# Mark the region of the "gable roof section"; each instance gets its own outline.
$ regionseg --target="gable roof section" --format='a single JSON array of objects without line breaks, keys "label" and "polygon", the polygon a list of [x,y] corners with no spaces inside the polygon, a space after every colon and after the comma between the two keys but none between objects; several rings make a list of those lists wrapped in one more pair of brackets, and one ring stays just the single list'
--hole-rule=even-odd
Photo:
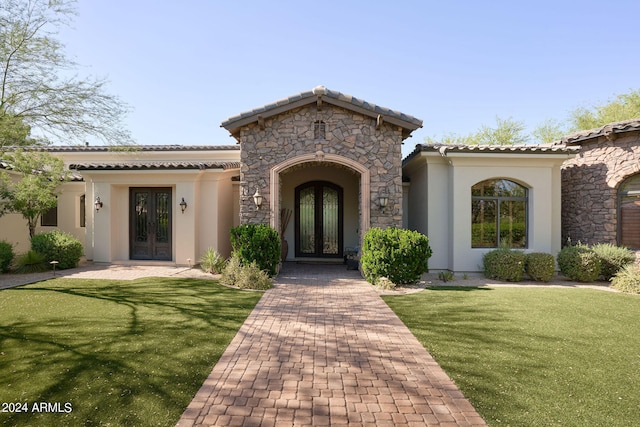
[{"label": "gable roof section", "polygon": [[608,139],[615,139],[616,135],[621,133],[637,131],[640,131],[640,118],[611,123],[601,127],[593,129],[581,131],[564,137],[559,142],[570,145],[579,145],[583,142],[590,140],[595,140],[600,137],[604,136]]},{"label": "gable roof section", "polygon": [[324,103],[333,105],[364,115],[397,125],[404,129],[403,138],[407,138],[412,131],[422,127],[422,120],[409,115],[374,104],[337,91],[330,90],[321,85],[311,90],[303,92],[230,117],[222,122],[221,126],[228,130],[238,140],[240,128],[249,124],[313,103],[317,103],[320,109]]}]

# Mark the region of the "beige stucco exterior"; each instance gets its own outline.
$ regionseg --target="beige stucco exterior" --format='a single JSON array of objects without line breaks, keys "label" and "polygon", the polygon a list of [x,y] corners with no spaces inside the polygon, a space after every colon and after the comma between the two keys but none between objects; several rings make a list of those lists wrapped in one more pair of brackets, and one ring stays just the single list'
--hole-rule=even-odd
[{"label": "beige stucco exterior", "polygon": [[405,162],[404,173],[409,178],[407,226],[428,236],[434,253],[428,264],[432,270],[449,270],[457,272],[473,272],[482,270],[482,255],[492,249],[471,247],[471,186],[488,179],[503,178],[517,182],[528,189],[528,221],[527,252],[545,252],[555,254],[560,250],[561,238],[560,212],[561,206],[560,183],[560,165],[572,155],[565,153],[538,153],[533,149],[527,153],[506,152],[452,151],[434,149],[426,151],[417,151],[412,158]]},{"label": "beige stucco exterior", "polygon": [[[295,188],[304,184],[323,182],[339,187],[343,193],[340,255],[360,246],[365,232],[371,227],[403,227],[419,231],[429,237],[433,255],[429,262],[431,270],[482,271],[482,255],[491,249],[471,248],[471,186],[489,179],[508,179],[528,188],[526,252],[558,253],[561,245],[561,195],[560,166],[577,152],[563,145],[506,147],[452,146],[419,146],[402,162],[401,143],[423,123],[419,119],[318,86],[314,89],[230,118],[222,124],[239,143],[231,146],[140,146],[134,150],[113,151],[105,147],[58,147],[38,148],[61,158],[74,173],[77,181],[61,184],[58,211],[58,228],[83,240],[86,259],[107,263],[129,262],[134,240],[131,231],[136,206],[132,201],[132,188],[163,189],[171,201],[169,258],[162,261],[179,265],[196,264],[209,246],[225,256],[231,253],[230,228],[243,223],[265,223],[280,231],[282,208],[292,211],[292,218],[282,237],[290,243],[286,260],[296,260],[295,215]],[[0,216],[0,238],[12,242],[19,253],[28,250],[28,233],[25,221],[16,214]],[[80,225],[80,201],[83,194],[86,198],[86,227]],[[255,206],[253,194],[257,189],[263,196],[262,207]],[[103,205],[99,211],[93,207],[98,196]],[[380,205],[385,195],[389,204],[383,209]],[[182,212],[180,205],[183,198],[188,207]],[[52,227],[39,227],[38,232],[49,231]]]},{"label": "beige stucco exterior", "polygon": [[[58,228],[79,238],[84,244],[85,257],[96,262],[113,263],[129,261],[131,257],[129,241],[130,189],[138,187],[152,188],[157,187],[169,188],[171,192],[171,263],[182,265],[196,264],[207,248],[212,247],[225,256],[230,255],[229,229],[238,223],[238,209],[233,207],[239,203],[237,183],[239,152],[236,146],[207,148],[189,147],[158,147],[136,151],[121,152],[89,148],[85,149],[72,147],[50,151],[62,159],[68,167],[75,169],[84,181],[61,184],[58,208]],[[26,222],[15,213],[0,218],[0,238],[13,243],[17,252],[24,252],[29,249]],[[86,198],[86,227],[80,227],[80,198],[84,194]],[[93,207],[97,196],[103,204],[99,211]],[[38,227],[38,232],[49,231],[57,227]],[[180,202],[184,199],[187,204],[185,211],[181,212]]]}]

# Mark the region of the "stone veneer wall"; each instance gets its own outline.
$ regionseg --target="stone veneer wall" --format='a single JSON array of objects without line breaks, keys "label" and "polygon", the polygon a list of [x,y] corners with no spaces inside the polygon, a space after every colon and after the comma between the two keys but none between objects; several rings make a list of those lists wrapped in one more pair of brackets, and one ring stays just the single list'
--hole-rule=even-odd
[{"label": "stone veneer wall", "polygon": [[[325,154],[336,154],[358,162],[370,171],[370,193],[363,196],[371,199],[370,227],[402,226],[402,202],[401,155],[402,130],[399,126],[383,123],[378,130],[374,119],[325,103],[319,111],[315,104],[298,108],[264,120],[264,126],[254,123],[242,128],[240,134],[241,158],[240,180],[241,192],[240,223],[269,223],[272,209],[269,205],[270,189],[270,170],[283,161],[297,156],[311,154],[321,151]],[[314,139],[314,122],[319,120],[325,122],[325,139]],[[384,189],[389,196],[389,203],[383,214],[378,207],[378,194]],[[257,211],[252,197],[257,187],[264,198],[262,208]],[[328,168],[328,181],[331,176]]]},{"label": "stone veneer wall", "polygon": [[569,237],[573,243],[579,241],[590,244],[597,243],[617,243],[617,192],[620,184],[628,177],[640,172],[640,132],[631,132],[618,135],[615,140],[608,140],[604,137],[582,143],[582,150],[575,158],[565,162],[562,167],[562,240],[565,245]]}]

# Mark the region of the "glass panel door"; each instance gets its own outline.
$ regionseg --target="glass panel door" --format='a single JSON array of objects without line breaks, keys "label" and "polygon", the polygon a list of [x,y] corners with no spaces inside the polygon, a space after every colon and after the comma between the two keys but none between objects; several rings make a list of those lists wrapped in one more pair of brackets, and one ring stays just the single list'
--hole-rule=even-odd
[{"label": "glass panel door", "polygon": [[130,258],[141,260],[172,260],[171,223],[171,188],[130,188]]},{"label": "glass panel door", "polygon": [[314,181],[302,185],[296,188],[295,194],[296,200],[295,218],[296,224],[296,256],[305,257],[342,257],[343,235],[342,188],[332,183],[321,181]]}]

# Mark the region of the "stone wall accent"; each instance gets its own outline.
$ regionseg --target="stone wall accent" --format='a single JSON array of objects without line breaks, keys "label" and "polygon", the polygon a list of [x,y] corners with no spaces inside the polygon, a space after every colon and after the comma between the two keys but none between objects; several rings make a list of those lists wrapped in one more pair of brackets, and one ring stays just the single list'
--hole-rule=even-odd
[{"label": "stone wall accent", "polygon": [[[319,111],[315,103],[284,112],[276,116],[264,119],[263,123],[251,123],[240,130],[241,160],[240,178],[241,192],[240,223],[269,223],[274,213],[269,205],[270,191],[270,170],[283,161],[298,156],[318,153],[321,160],[321,153],[339,155],[357,162],[370,170],[370,193],[360,197],[369,197],[371,202],[370,226],[375,227],[402,226],[402,202],[401,155],[402,128],[385,122],[376,130],[376,119],[325,103]],[[384,213],[378,207],[378,196],[383,190],[389,195],[389,203]],[[318,120],[325,123],[325,138],[314,138],[314,127]],[[256,209],[252,198],[257,188],[263,195],[262,209]],[[327,164],[329,178],[333,164]],[[287,175],[285,170],[281,175]]]},{"label": "stone wall accent", "polygon": [[579,241],[590,244],[597,243],[617,243],[617,193],[619,186],[626,178],[640,172],[640,132],[629,132],[617,135],[616,139],[602,137],[582,143],[582,150],[575,158],[565,162],[562,167],[562,233],[563,245],[569,237],[573,243]]}]

